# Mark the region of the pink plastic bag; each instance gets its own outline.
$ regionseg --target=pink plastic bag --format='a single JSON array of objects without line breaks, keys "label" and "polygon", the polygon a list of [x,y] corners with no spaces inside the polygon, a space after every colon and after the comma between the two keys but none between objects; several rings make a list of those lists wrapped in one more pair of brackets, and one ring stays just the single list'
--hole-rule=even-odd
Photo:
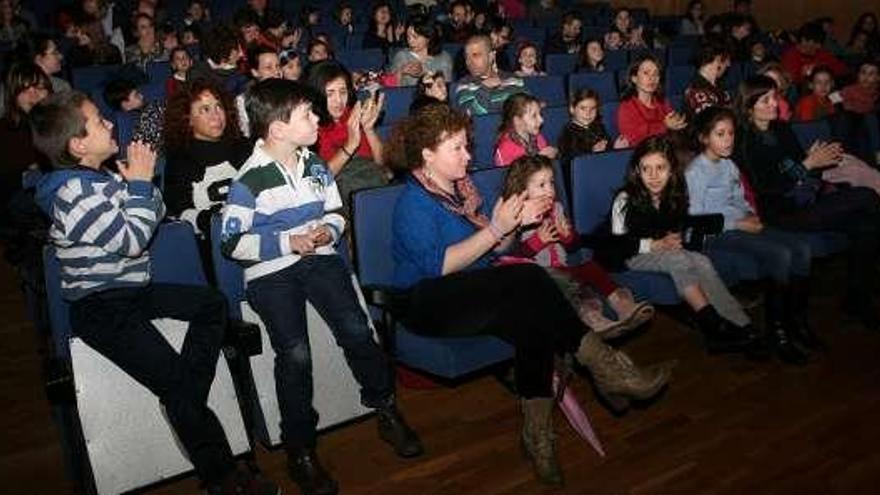
[{"label": "pink plastic bag", "polygon": [[[565,387],[557,404],[565,415],[572,428],[585,440],[589,443],[600,456],[605,457],[605,452],[593,428],[585,411],[580,404],[571,387]],[[554,372],[553,380],[554,392],[559,398],[558,388],[562,385],[558,373]]]}]

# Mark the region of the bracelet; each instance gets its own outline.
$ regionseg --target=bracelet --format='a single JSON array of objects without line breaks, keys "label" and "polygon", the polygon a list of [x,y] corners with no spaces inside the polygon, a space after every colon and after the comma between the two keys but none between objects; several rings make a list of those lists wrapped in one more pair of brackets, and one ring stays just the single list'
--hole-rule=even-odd
[{"label": "bracelet", "polygon": [[341,151],[350,159],[351,157],[352,159],[353,153],[348,151],[345,147],[344,144],[341,148]]},{"label": "bracelet", "polygon": [[491,234],[495,237],[497,241],[501,241],[506,236],[491,220],[487,227]]}]

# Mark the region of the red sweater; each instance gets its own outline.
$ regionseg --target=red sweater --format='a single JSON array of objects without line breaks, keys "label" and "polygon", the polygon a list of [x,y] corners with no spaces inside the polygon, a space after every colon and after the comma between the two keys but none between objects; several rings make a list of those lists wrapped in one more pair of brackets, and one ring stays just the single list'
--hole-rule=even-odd
[{"label": "red sweater", "polygon": [[[318,154],[323,160],[329,161],[344,145],[348,137],[348,131],[347,122],[352,108],[348,108],[338,121],[332,122],[320,127],[318,133]],[[372,150],[365,133],[361,130],[361,137],[359,146],[355,154],[361,157],[373,160]]]},{"label": "red sweater", "polygon": [[789,74],[793,82],[797,84],[801,84],[812,69],[817,66],[825,66],[829,68],[836,78],[845,75],[848,71],[847,66],[830,52],[821,48],[812,56],[805,55],[798,50],[796,45],[787,48],[781,58],[781,64]]},{"label": "red sweater", "polygon": [[801,98],[798,102],[795,111],[795,119],[799,121],[808,121],[820,119],[830,116],[834,113],[834,104],[826,97],[821,99],[815,94],[810,94]]},{"label": "red sweater", "polygon": [[622,101],[618,109],[617,116],[619,134],[625,136],[631,146],[635,146],[648,137],[665,134],[667,130],[664,120],[665,116],[674,110],[665,99],[655,98],[653,107],[646,106],[635,96]]}]

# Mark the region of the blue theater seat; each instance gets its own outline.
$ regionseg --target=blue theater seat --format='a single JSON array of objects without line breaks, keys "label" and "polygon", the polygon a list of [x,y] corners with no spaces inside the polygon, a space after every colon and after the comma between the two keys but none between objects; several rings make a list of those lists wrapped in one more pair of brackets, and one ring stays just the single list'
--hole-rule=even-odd
[{"label": "blue theater seat", "polygon": [[564,76],[574,71],[577,64],[577,55],[573,54],[548,54],[545,58],[545,71],[550,75]]},{"label": "blue theater seat", "polygon": [[565,89],[564,78],[561,76],[555,76],[549,75],[541,77],[530,77],[524,79],[525,86],[529,93],[540,99],[548,106],[560,106],[568,104]]},{"label": "blue theater seat", "polygon": [[617,101],[619,96],[614,73],[609,71],[592,73],[588,72],[571,74],[568,79],[569,83],[569,94],[573,94],[577,91],[583,88],[589,88],[597,92],[601,102]]},{"label": "blue theater seat", "polygon": [[357,71],[370,70],[379,71],[385,66],[385,56],[380,49],[362,49],[358,50],[341,51],[336,54],[336,59],[350,71]]}]

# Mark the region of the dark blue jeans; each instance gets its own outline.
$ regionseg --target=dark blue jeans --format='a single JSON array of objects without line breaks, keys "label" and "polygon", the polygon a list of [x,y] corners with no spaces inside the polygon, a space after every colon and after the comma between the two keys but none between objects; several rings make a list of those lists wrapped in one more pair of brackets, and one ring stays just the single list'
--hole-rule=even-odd
[{"label": "dark blue jeans", "polygon": [[711,241],[710,248],[725,251],[731,251],[750,256],[761,268],[761,273],[765,274],[777,283],[788,283],[792,276],[803,277],[808,277],[810,273],[812,253],[809,244],[802,234],[794,233],[766,227],[762,232],[755,234],[737,230],[726,231]]},{"label": "dark blue jeans", "polygon": [[388,404],[393,393],[393,376],[388,358],[374,341],[367,319],[354,290],[349,270],[338,255],[312,255],[303,258],[291,266],[248,282],[247,300],[266,325],[275,354],[275,373],[276,387],[281,416],[282,439],[288,449],[297,450],[306,447],[314,447],[318,416],[312,405],[313,394],[312,359],[307,330],[306,301],[310,302],[327,323],[337,343],[342,349],[349,366],[361,387],[361,401],[366,407],[376,408]]},{"label": "dark blue jeans", "polygon": [[[170,284],[152,284],[144,287],[114,289],[95,293],[72,303],[70,314],[73,332],[91,347],[109,359],[158,397],[164,406],[170,423],[195,467],[198,476],[207,483],[217,482],[234,467],[234,460],[223,429],[218,419],[207,405],[208,394],[213,381],[226,323],[226,299],[213,288]],[[181,351],[179,355],[151,323],[152,319],[165,317],[190,322]],[[107,400],[126,400],[120,397]]]}]

